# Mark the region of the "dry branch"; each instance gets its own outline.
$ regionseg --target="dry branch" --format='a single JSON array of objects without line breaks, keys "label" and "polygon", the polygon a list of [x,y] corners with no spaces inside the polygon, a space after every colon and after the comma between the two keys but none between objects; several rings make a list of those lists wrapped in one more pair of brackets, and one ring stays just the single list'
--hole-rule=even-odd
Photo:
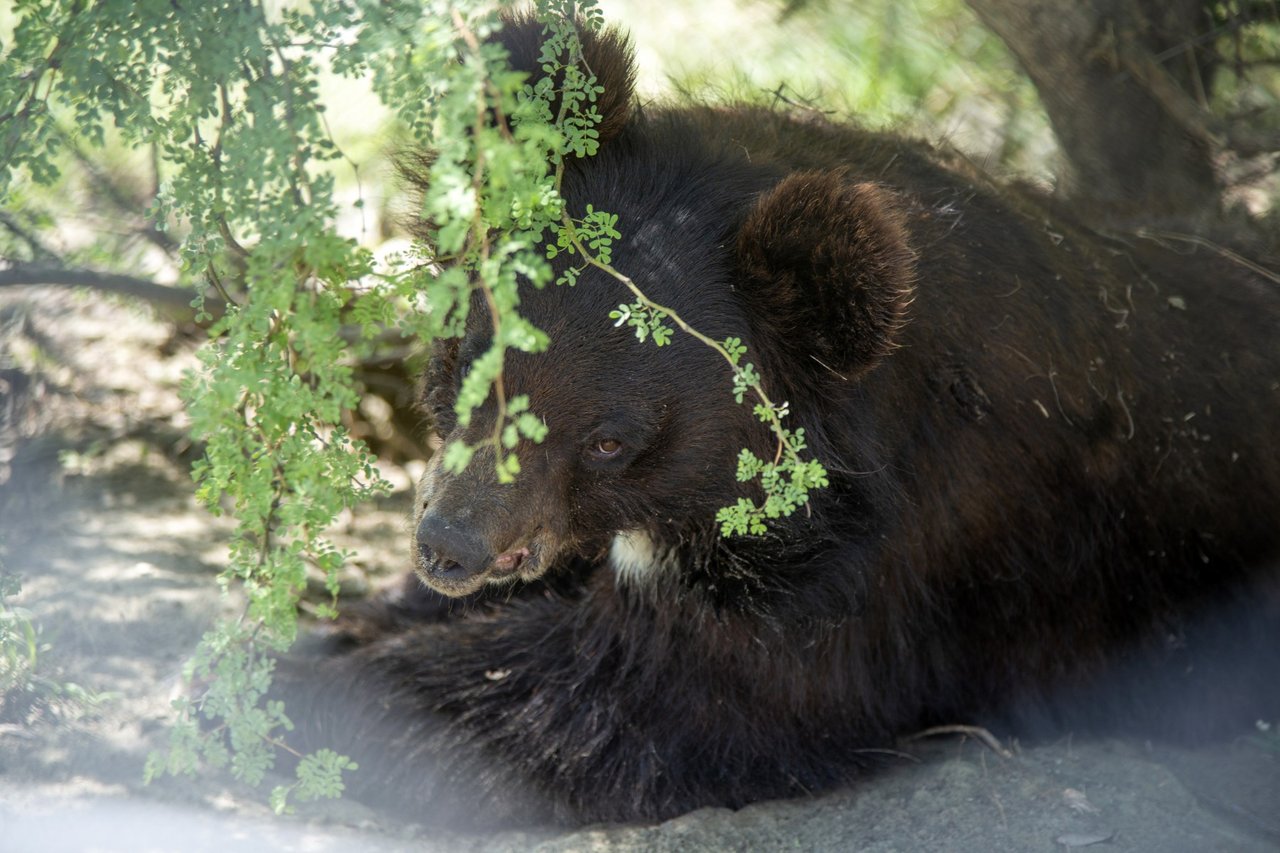
[{"label": "dry branch", "polygon": [[1246,157],[1280,151],[1280,134],[1220,120],[1188,94],[1152,56],[1150,52],[1141,48],[1135,36],[1127,34],[1116,40],[1121,64],[1185,132],[1215,149],[1228,149]]},{"label": "dry branch", "polygon": [[[87,287],[97,290],[145,300],[172,321],[186,322],[194,321],[195,311],[191,305],[194,295],[192,291],[176,287],[161,285],[149,280],[122,274],[35,264],[14,264],[5,269],[0,269],[0,287],[44,285],[51,286]],[[216,316],[221,314],[224,307],[218,300],[208,299],[205,309]]]}]

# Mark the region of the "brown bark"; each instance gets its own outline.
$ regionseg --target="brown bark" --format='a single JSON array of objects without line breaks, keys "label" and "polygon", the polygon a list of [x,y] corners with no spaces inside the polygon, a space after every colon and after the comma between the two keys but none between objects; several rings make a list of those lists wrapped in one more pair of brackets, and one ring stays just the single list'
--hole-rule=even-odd
[{"label": "brown bark", "polygon": [[1216,212],[1220,190],[1212,165],[1215,137],[1192,93],[1207,85],[1207,68],[1197,64],[1192,45],[1194,35],[1208,27],[1200,0],[966,0],[981,21],[1007,44],[1035,85],[1065,156],[1058,191],[1076,202],[1119,216],[1184,216]]}]

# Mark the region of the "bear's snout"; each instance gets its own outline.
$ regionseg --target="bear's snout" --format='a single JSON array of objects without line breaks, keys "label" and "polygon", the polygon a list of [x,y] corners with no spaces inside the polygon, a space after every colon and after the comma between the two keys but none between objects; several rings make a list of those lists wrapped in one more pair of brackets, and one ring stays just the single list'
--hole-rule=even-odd
[{"label": "bear's snout", "polygon": [[483,538],[466,524],[429,512],[420,520],[416,533],[419,567],[430,584],[443,592],[456,594],[464,592],[475,584],[492,564],[492,553]]},{"label": "bear's snout", "polygon": [[539,569],[538,547],[528,545],[503,549],[492,544],[491,535],[466,521],[439,513],[428,512],[419,522],[416,532],[416,554],[419,574],[423,581],[443,594],[457,596],[469,594],[487,581],[507,581]]}]

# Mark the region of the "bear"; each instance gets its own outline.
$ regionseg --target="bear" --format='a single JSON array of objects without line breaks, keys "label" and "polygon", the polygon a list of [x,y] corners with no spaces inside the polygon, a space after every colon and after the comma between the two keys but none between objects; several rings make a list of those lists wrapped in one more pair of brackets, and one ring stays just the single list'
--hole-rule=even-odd
[{"label": "bear", "polygon": [[[577,284],[523,292],[521,313],[551,337],[547,352],[506,356],[505,393],[525,395],[550,429],[544,442],[519,445],[520,476],[505,485],[483,453],[459,474],[431,459],[416,496],[411,575],[401,594],[351,611],[311,650],[280,661],[276,684],[296,725],[290,741],[299,748],[330,747],[360,762],[350,781],[356,795],[424,822],[471,825],[664,819],[703,806],[734,806],[850,785],[874,769],[896,737],[946,722],[1084,726],[1133,706],[1170,705],[1165,688],[1191,685],[1220,699],[1223,725],[1244,728],[1276,704],[1280,641],[1274,597],[1280,563],[1280,291],[1275,280],[1213,248],[1095,230],[1034,188],[999,185],[955,156],[895,135],[755,105],[641,105],[633,93],[633,51],[620,31],[582,32],[585,59],[606,88],[598,154],[566,163],[562,192],[575,216],[591,203],[620,217],[612,264],[713,340],[740,335],[774,400],[784,401],[830,479],[799,512],[769,521],[765,533],[722,537],[715,513],[757,489],[734,476],[741,447],[767,458],[776,447],[768,428],[732,397],[729,365],[687,334],[658,349],[608,319],[629,294],[610,276],[588,269]],[[492,334],[486,310],[470,311],[462,337],[433,343],[422,400],[440,445],[492,432],[493,398],[464,426],[452,411],[461,377]],[[532,20],[516,18],[499,35],[516,68],[536,72],[540,29]],[[1250,649],[1266,678],[1247,678],[1243,667],[1202,665],[1202,648]]]}]

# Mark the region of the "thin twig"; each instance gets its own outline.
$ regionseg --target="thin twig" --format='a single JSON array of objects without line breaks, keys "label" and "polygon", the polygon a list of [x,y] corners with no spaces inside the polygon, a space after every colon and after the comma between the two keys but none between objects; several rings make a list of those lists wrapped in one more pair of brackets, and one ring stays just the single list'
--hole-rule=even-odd
[{"label": "thin twig", "polygon": [[[684,320],[675,310],[659,304],[650,299],[633,280],[609,264],[602,261],[581,242],[574,223],[566,212],[562,225],[568,232],[574,246],[585,260],[627,287],[640,303],[649,309],[661,313],[672,321],[683,331],[712,349],[728,362],[736,376],[742,370],[721,344],[699,331]],[[776,408],[760,383],[749,383],[752,390],[770,413],[770,425],[778,440],[774,463],[778,463],[783,453],[790,445],[776,412]]]},{"label": "thin twig", "polygon": [[931,727],[901,739],[905,742],[909,742],[937,736],[950,735],[961,735],[971,737],[979,741],[1003,758],[1009,759],[1013,757],[1012,752],[1005,748],[993,734],[985,728],[978,726],[959,724],[950,724]]},{"label": "thin twig", "polygon": [[1280,275],[1212,241],[1197,235],[1179,233],[1143,226],[1133,232],[1136,236],[1157,241],[1161,239],[1170,240],[1201,246],[1217,253],[1229,260],[1252,271],[1261,276],[1275,283],[1280,284]]},{"label": "thin twig", "polygon": [[[490,241],[488,230],[484,222],[482,203],[485,165],[484,149],[477,144],[471,191],[475,194],[475,208],[469,230],[469,241],[478,241],[480,257],[478,269],[483,270],[489,258]],[[493,434],[486,440],[494,446],[494,464],[502,470],[502,433],[506,423],[507,404],[504,381],[505,350],[499,354],[497,370],[493,382],[496,405]],[[474,279],[485,300],[493,328],[493,340],[497,345],[501,340],[501,313],[492,289],[481,274]],[[479,58],[481,49],[479,42],[457,9],[451,9],[451,17],[455,28],[472,54]],[[486,121],[486,103],[484,98],[477,98],[473,134],[473,140],[480,140]]]}]

